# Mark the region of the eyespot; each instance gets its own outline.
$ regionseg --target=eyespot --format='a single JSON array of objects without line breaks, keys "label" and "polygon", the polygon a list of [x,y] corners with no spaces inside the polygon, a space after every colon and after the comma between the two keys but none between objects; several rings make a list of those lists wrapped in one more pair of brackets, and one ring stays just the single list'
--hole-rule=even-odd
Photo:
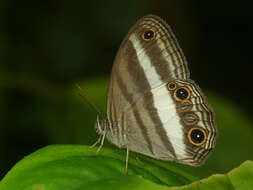
[{"label": "eyespot", "polygon": [[191,94],[189,89],[185,87],[181,87],[177,89],[176,89],[174,93],[174,97],[177,101],[181,101],[184,100],[189,99]]},{"label": "eyespot", "polygon": [[188,132],[188,139],[190,143],[196,146],[200,146],[206,142],[207,137],[206,133],[204,129],[199,127],[195,127],[191,128]]},{"label": "eyespot", "polygon": [[187,112],[191,110],[193,105],[192,106],[192,102],[189,100],[182,100],[178,106],[178,111],[181,112]]},{"label": "eyespot", "polygon": [[188,113],[184,115],[183,118],[183,122],[187,125],[195,125],[198,121],[199,119],[197,115],[193,113]]},{"label": "eyespot", "polygon": [[176,83],[174,82],[169,82],[167,86],[168,88],[168,90],[175,90],[176,88]]},{"label": "eyespot", "polygon": [[152,29],[149,29],[145,30],[142,34],[142,36],[141,36],[143,40],[148,41],[149,41],[154,39],[156,34],[154,30]]}]

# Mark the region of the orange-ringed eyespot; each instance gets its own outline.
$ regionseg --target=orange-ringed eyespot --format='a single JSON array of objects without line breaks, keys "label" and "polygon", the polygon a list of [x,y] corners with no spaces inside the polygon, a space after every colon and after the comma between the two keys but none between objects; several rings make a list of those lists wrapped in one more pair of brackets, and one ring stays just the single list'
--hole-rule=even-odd
[{"label": "orange-ringed eyespot", "polygon": [[187,125],[195,125],[198,121],[199,119],[197,115],[192,113],[188,113],[184,115],[183,118],[183,122]]},{"label": "orange-ringed eyespot", "polygon": [[206,134],[205,130],[199,127],[193,127],[195,128],[191,128],[188,132],[188,139],[190,143],[196,146],[200,146],[206,142],[207,135]]},{"label": "orange-ringed eyespot", "polygon": [[192,102],[189,100],[185,100],[181,101],[178,107],[180,112],[186,112],[191,110],[193,105],[192,106]]},{"label": "orange-ringed eyespot", "polygon": [[176,83],[174,82],[169,82],[168,85],[168,90],[175,90],[176,88]]},{"label": "orange-ringed eyespot", "polygon": [[190,90],[188,88],[184,87],[179,87],[181,88],[176,89],[174,93],[174,98],[178,101],[180,101],[185,100],[190,98]]},{"label": "orange-ringed eyespot", "polygon": [[143,32],[142,36],[142,40],[143,39],[147,41],[154,39],[155,35],[155,32],[151,29],[147,29],[147,30]]}]

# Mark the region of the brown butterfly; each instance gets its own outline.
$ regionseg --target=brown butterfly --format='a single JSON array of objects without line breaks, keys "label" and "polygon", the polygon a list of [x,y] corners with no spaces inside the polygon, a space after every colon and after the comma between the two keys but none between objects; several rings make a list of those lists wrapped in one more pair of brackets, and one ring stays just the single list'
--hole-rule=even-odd
[{"label": "brown butterfly", "polygon": [[200,89],[195,82],[191,80],[189,71],[185,57],[173,33],[168,25],[158,16],[149,15],[142,18],[134,25],[125,38],[121,45],[114,62],[112,70],[107,100],[107,118],[101,120],[98,118],[96,124],[96,128],[100,136],[99,140],[95,143],[102,142],[97,152],[102,148],[105,137],[111,142],[120,148],[126,148],[127,152],[126,167],[126,173],[128,169],[128,159],[129,151],[140,153],[158,159],[172,161],[188,165],[197,166],[201,165],[206,159],[215,145],[217,130],[213,112]]}]

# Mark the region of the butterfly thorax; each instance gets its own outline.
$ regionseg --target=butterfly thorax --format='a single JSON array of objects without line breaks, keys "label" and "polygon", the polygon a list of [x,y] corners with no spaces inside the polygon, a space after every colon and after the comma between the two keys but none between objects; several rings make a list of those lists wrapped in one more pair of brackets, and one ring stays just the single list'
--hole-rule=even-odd
[{"label": "butterfly thorax", "polygon": [[123,134],[119,125],[119,122],[115,121],[110,121],[107,119],[99,119],[99,117],[97,117],[97,122],[96,120],[95,126],[97,133],[101,135],[106,135],[106,138],[112,143],[119,147],[124,147],[127,143],[126,137],[124,132]]},{"label": "butterfly thorax", "polygon": [[95,125],[95,128],[98,134],[104,134],[107,128],[109,128],[109,123],[107,119],[100,119],[98,115],[97,118]]}]

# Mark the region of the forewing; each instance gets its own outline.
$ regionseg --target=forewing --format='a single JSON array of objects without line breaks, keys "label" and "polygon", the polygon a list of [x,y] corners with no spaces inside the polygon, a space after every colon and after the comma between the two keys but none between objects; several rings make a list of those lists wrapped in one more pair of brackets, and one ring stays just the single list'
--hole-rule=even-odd
[{"label": "forewing", "polygon": [[[189,72],[186,60],[181,49],[178,44],[174,35],[170,28],[163,20],[158,17],[153,15],[149,15],[142,18],[134,25],[122,43],[115,59],[112,70],[108,93],[107,108],[107,115],[110,116],[109,121],[119,120],[121,116],[121,113],[146,92],[170,80],[179,79],[185,79],[189,78]],[[152,39],[145,40],[144,36],[150,31],[154,34]]]}]

